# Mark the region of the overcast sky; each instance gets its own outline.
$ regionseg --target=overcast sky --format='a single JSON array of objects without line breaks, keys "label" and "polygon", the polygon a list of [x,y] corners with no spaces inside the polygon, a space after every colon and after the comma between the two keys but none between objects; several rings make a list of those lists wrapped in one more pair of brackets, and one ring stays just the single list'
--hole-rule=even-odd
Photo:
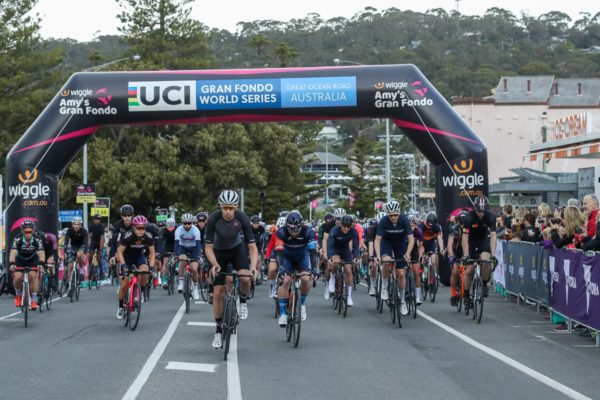
[{"label": "overcast sky", "polygon": [[[358,12],[369,6],[381,11],[393,7],[403,10],[424,11],[433,8],[442,8],[449,11],[457,8],[457,0],[430,0],[408,1],[376,0],[303,0],[290,2],[283,0],[238,0],[234,1],[220,0],[215,1],[205,0],[196,0],[192,10],[192,17],[202,22],[210,28],[226,29],[234,33],[238,22],[270,19],[284,21],[296,18],[302,18],[309,13],[318,13],[323,19],[327,19],[340,16],[350,18]],[[91,41],[95,35],[118,34],[117,27],[119,23],[116,17],[119,11],[119,7],[114,0],[40,0],[34,10],[42,18],[41,33],[44,38],[73,38],[79,41]],[[561,11],[570,15],[575,20],[579,18],[579,12],[590,12],[592,16],[600,10],[600,6],[592,0],[507,0],[499,1],[477,0],[459,0],[458,6],[461,13],[467,15],[482,15],[488,8],[499,7],[510,10],[518,17],[523,12],[532,16],[538,16],[549,11]]]}]

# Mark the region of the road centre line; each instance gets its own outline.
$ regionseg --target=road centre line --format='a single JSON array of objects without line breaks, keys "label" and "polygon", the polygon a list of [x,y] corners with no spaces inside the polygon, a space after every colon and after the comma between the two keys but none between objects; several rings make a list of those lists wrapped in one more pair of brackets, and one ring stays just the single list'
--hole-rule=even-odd
[{"label": "road centre line", "polygon": [[122,399],[125,400],[135,399],[138,395],[164,352],[181,320],[185,312],[185,302],[183,302],[168,327],[165,333],[148,358],[137,377],[123,397]]},{"label": "road centre line", "polygon": [[447,325],[426,314],[420,310],[418,310],[419,315],[434,324],[468,344],[497,359],[544,384],[562,393],[572,399],[583,400],[592,400],[592,399],[550,378],[499,352],[477,341]]},{"label": "road centre line", "polygon": [[189,326],[200,326],[213,327],[217,326],[215,322],[195,322],[191,321],[186,323]]},{"label": "road centre line", "polygon": [[242,400],[240,379],[238,363],[237,346],[237,333],[231,336],[230,347],[228,356],[227,367],[227,378],[228,396],[228,400]]}]

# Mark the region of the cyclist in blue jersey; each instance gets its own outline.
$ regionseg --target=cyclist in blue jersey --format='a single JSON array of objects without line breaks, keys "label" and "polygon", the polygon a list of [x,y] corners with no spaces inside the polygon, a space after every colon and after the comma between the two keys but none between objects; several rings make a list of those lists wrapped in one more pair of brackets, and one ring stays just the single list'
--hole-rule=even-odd
[{"label": "cyclist in blue jersey", "polygon": [[[381,219],[378,225],[375,243],[376,252],[380,261],[384,263],[387,261],[394,259],[396,268],[396,277],[400,291],[399,296],[401,300],[400,310],[402,315],[408,315],[408,309],[405,302],[405,291],[406,281],[405,276],[407,264],[411,260],[410,256],[414,245],[414,238],[411,226],[407,216],[400,213],[400,204],[395,201],[390,201],[383,206],[388,215]],[[388,289],[388,278],[390,271],[386,268],[382,268],[382,281],[381,296],[382,300],[388,300],[389,296]]]},{"label": "cyclist in blue jersey", "polygon": [[[319,239],[322,244],[322,254],[323,258],[327,260],[330,258],[328,254],[328,242],[330,231],[336,226],[340,226],[341,219],[346,213],[345,209],[341,208],[335,208],[333,215],[334,219],[330,222],[325,224],[322,239],[320,235]],[[330,270],[329,263],[327,263],[323,272],[324,277],[327,282],[325,286],[324,296],[325,300],[329,299],[331,293],[335,292],[335,279]]]},{"label": "cyclist in blue jersey", "polygon": [[[278,322],[280,327],[286,327],[288,317],[286,311],[288,303],[288,298],[289,288],[292,280],[290,274],[294,272],[308,272],[316,270],[316,242],[314,232],[311,228],[304,225],[300,213],[296,212],[291,212],[286,219],[286,225],[277,231],[277,237],[283,241],[282,260],[283,264],[280,269],[280,273],[284,274],[283,284],[279,287],[278,300],[280,313],[280,317]],[[307,316],[306,309],[306,299],[311,288],[311,278],[309,274],[301,277],[301,318],[304,322]]]},{"label": "cyclist in blue jersey", "polygon": [[352,268],[353,260],[359,257],[359,241],[358,232],[352,227],[353,221],[351,215],[343,215],[340,220],[340,225],[332,228],[328,236],[327,249],[327,255],[332,273],[335,274],[340,263],[344,265],[343,266],[345,273],[347,296],[347,307],[353,306],[352,293],[352,287],[353,279]]},{"label": "cyclist in blue jersey", "polygon": [[[190,261],[190,265],[192,272],[192,278],[193,284],[192,295],[195,300],[199,300],[198,283],[198,272],[199,260],[201,256],[201,241],[200,230],[192,224],[197,220],[191,213],[184,213],[181,218],[182,225],[177,228],[175,232],[175,237],[174,254],[182,261],[189,257]],[[180,261],[179,270],[179,275],[178,292],[182,294],[184,283],[185,263]]]}]

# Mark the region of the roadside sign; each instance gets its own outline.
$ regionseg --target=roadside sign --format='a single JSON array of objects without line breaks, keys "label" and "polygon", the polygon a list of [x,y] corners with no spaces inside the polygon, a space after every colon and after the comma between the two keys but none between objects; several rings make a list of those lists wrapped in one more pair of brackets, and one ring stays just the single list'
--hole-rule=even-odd
[{"label": "roadside sign", "polygon": [[83,214],[82,210],[76,209],[78,210],[63,210],[59,211],[59,220],[61,223],[64,222],[71,222],[73,218],[77,216],[81,217],[84,215]]}]

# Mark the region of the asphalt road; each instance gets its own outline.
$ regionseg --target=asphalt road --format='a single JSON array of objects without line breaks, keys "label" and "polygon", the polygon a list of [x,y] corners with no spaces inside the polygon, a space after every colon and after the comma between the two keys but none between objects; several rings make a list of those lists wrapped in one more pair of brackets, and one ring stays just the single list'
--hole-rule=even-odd
[{"label": "asphalt road", "polygon": [[555,332],[552,325],[534,307],[507,301],[495,293],[487,299],[482,323],[478,325],[449,306],[447,288],[442,288],[435,303],[425,302],[416,319],[403,318],[403,329],[391,325],[389,312],[378,313],[364,286],[354,294],[355,305],[344,319],[337,315],[322,296],[323,286],[320,282],[308,299],[308,318],[303,325],[299,348],[294,349],[285,339],[273,316],[274,302],[267,298],[267,285],[258,286],[256,296],[249,304],[249,318],[242,322],[233,340],[229,362],[223,361],[223,352],[210,347],[214,331],[211,305],[194,303],[189,314],[183,313],[181,295],[169,296],[161,288],[153,291],[150,301],[144,304],[139,327],[133,333],[116,318],[116,288],[104,285],[99,291],[83,289],[80,302],[71,304],[64,298],[54,303],[51,311],[30,315],[30,326],[24,329],[22,315],[16,313],[12,297],[0,296],[0,363],[3,373],[0,382],[0,398],[101,399],[139,398],[144,399],[178,398],[270,400],[281,399],[346,399],[369,398],[444,399],[530,399],[600,398],[600,350],[592,339],[573,334]]}]

